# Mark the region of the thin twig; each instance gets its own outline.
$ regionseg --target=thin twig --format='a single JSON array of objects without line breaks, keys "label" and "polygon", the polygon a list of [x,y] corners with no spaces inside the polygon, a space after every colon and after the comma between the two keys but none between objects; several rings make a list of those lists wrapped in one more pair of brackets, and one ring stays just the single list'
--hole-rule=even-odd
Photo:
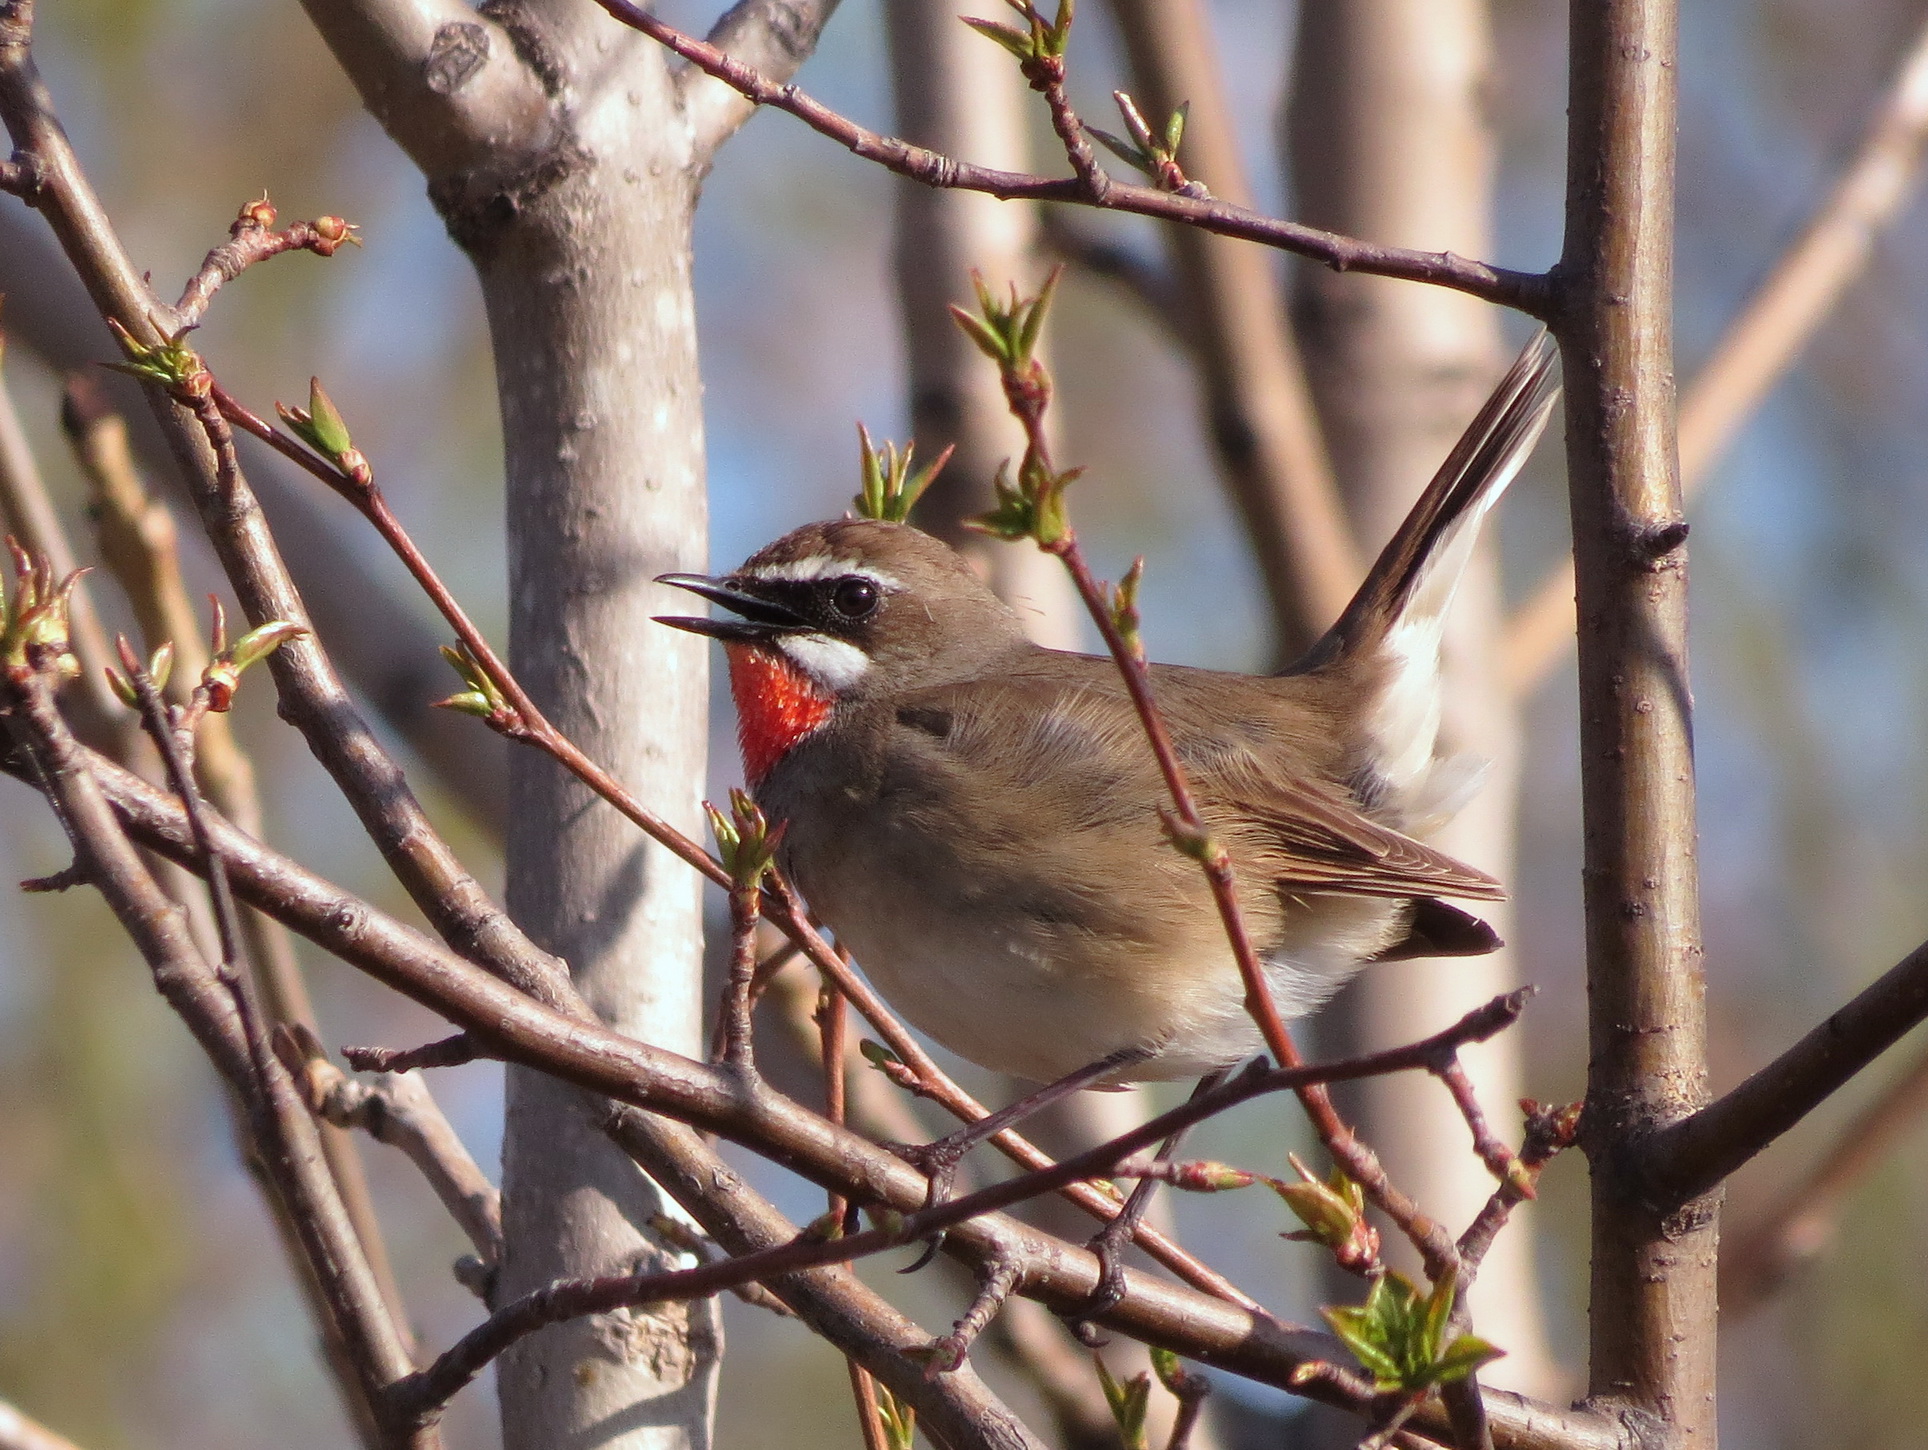
[{"label": "thin twig", "polygon": [[[263,1164],[299,1238],[304,1260],[325,1298],[334,1335],[353,1370],[355,1384],[372,1421],[394,1432],[383,1398],[412,1369],[407,1349],[372,1276],[319,1152],[311,1119],[295,1096],[291,1081],[271,1055],[263,1068],[252,1052],[236,996],[220,981],[183,930],[181,912],[166,898],[142,865],[104,795],[91,758],[73,739],[55,709],[46,679],[31,667],[6,671],[4,709],[37,762],[44,788],[54,795],[78,856],[152,969],[157,986],[246,1106]],[[396,1432],[396,1439],[423,1450],[440,1443],[430,1429]],[[183,819],[184,832],[192,840],[195,828]]]},{"label": "thin twig", "polygon": [[1003,199],[1026,198],[1078,203],[1194,225],[1219,234],[1247,239],[1305,256],[1338,271],[1355,271],[1431,282],[1541,317],[1550,295],[1543,275],[1511,271],[1453,255],[1377,245],[1258,214],[1245,208],[1109,179],[1100,204],[1084,179],[1048,177],[997,170],[946,157],[869,130],[814,100],[794,85],[778,83],[713,46],[685,34],[625,0],[597,0],[615,19],[644,33],[757,104],[785,111],[857,155],[924,184],[983,192]]},{"label": "thin twig", "polygon": [[[89,484],[92,517],[102,559],[130,602],[148,647],[171,642],[176,665],[167,694],[175,704],[185,703],[209,661],[179,565],[176,528],[169,508],[148,494],[129,446],[126,426],[95,378],[77,374],[66,381],[61,412],[63,430]],[[250,834],[262,836],[262,817],[253,764],[234,736],[228,714],[207,713],[196,730],[195,773],[219,813]],[[264,1003],[273,1021],[300,1024],[320,1037],[315,1010],[287,929],[258,911],[243,910],[239,925]],[[395,1319],[406,1324],[406,1315],[353,1136],[332,1124],[324,1124],[320,1134],[324,1154]]]},{"label": "thin twig", "polygon": [[1175,1132],[1259,1095],[1395,1071],[1426,1068],[1444,1044],[1480,1040],[1516,1020],[1525,995],[1516,993],[1488,1004],[1441,1034],[1420,1043],[1335,1064],[1249,1072],[1100,1146],[1055,1164],[904,1215],[890,1214],[887,1225],[848,1235],[803,1235],[787,1244],[744,1257],[688,1269],[556,1282],[503,1307],[415,1377],[401,1398],[414,1414],[442,1404],[513,1343],[550,1324],[626,1306],[707,1296],[737,1284],[880,1253],[931,1238],[942,1231],[1050,1191],[1063,1184],[1111,1172],[1117,1164]]},{"label": "thin twig", "polygon": [[[552,726],[489,644],[388,507],[370,471],[352,479],[253,412],[216,383],[210,395],[224,418],[283,453],[356,506],[381,534],[456,633],[464,648],[499,692],[506,707],[488,722],[507,737],[545,751],[638,827],[716,885],[730,890],[730,876],[716,858],[655,813]],[[828,974],[915,1073],[922,1091],[967,1123],[988,1116],[988,1111],[953,1083],[815,929],[779,871],[770,872],[763,912],[822,971]],[[1134,1242],[1195,1286],[1253,1309],[1256,1301],[1150,1226],[1140,1226]],[[1065,1190],[1072,1202],[1101,1220],[1116,1214],[1118,1203],[1088,1184],[1073,1184]],[[1034,1169],[1052,1160],[1009,1130],[989,1141],[1023,1167]],[[358,1067],[380,1067],[373,1050],[357,1049],[348,1054]]]},{"label": "thin twig", "polygon": [[485,1271],[492,1271],[503,1258],[500,1195],[469,1153],[417,1073],[391,1073],[369,1084],[346,1076],[329,1061],[320,1041],[305,1027],[290,1025],[277,1030],[274,1046],[312,1112],[340,1129],[359,1129],[408,1156],[473,1245]]},{"label": "thin twig", "polygon": [[[1149,667],[1140,648],[1125,639],[1111,601],[1086,564],[1075,529],[1066,521],[1042,548],[1061,559],[1119,671],[1174,805],[1165,822],[1174,846],[1198,862],[1205,875],[1246,991],[1245,1006],[1278,1065],[1290,1069],[1303,1061],[1278,1010],[1270,983],[1242,915],[1230,853],[1211,835],[1197,806],[1168,729],[1153,697]],[[1391,1183],[1375,1153],[1346,1126],[1321,1085],[1310,1084],[1297,1094],[1328,1152],[1414,1244],[1434,1279],[1456,1268],[1457,1251],[1448,1233]],[[1027,357],[999,362],[1007,402],[1026,432],[1027,448],[1018,476],[1063,479],[1053,464],[1044,418],[1052,389],[1041,365]],[[1042,294],[1029,305],[1041,309],[1048,299]]]},{"label": "thin twig", "polygon": [[329,258],[346,242],[358,244],[353,225],[334,215],[301,222],[275,231],[276,211],[265,195],[243,206],[230,230],[230,240],[210,250],[194,277],[190,279],[174,309],[174,324],[177,329],[199,325],[217,290],[252,265],[289,251],[304,250]]}]

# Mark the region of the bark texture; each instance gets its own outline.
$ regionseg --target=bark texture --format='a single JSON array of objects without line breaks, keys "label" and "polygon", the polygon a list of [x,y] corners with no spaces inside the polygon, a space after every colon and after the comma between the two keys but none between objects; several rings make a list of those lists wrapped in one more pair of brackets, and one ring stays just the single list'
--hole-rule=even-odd
[{"label": "bark texture", "polygon": [[1687,573],[1676,454],[1671,320],[1676,89],[1676,9],[1668,0],[1577,0],[1570,9],[1571,85],[1566,240],[1561,262],[1558,334],[1563,351],[1577,586],[1584,865],[1591,1060],[1583,1141],[1592,1165],[1591,1394],[1597,1404],[1666,1423],[1681,1446],[1714,1445],[1716,1192],[1659,1209],[1630,1194],[1625,1160],[1648,1134],[1688,1115],[1707,1099],[1704,984],[1699,926],[1690,691],[1687,664]]}]

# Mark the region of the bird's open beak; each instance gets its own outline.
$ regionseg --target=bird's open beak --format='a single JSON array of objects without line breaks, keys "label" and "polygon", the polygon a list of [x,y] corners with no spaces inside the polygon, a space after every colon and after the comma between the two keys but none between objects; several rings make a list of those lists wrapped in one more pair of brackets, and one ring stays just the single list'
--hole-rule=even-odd
[{"label": "bird's open beak", "polygon": [[702,617],[658,616],[656,622],[687,631],[724,640],[761,642],[779,635],[806,632],[811,626],[789,607],[752,593],[732,583],[699,575],[670,573],[657,577],[656,582],[684,589],[742,616],[739,620]]}]

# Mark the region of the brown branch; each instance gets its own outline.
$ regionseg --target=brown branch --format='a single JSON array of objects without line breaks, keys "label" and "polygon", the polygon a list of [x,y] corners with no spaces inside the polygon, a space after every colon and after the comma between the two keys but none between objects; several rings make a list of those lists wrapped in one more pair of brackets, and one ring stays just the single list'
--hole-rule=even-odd
[{"label": "brown branch", "polygon": [[[1149,669],[1137,639],[1127,642],[1112,601],[1086,565],[1074,528],[1061,518],[1048,542],[1032,530],[1043,550],[1061,559],[1119,671],[1174,806],[1164,821],[1173,846],[1200,863],[1246,990],[1245,1006],[1280,1068],[1296,1068],[1302,1060],[1277,1008],[1268,980],[1242,916],[1231,859],[1223,845],[1212,838],[1196,806],[1185,773],[1153,695]],[[1341,1120],[1322,1084],[1312,1082],[1296,1092],[1326,1150],[1411,1241],[1435,1279],[1457,1267],[1457,1253],[1451,1237],[1391,1182],[1373,1151]],[[998,363],[1009,408],[1025,429],[1028,447],[1017,472],[1040,496],[1060,494],[1069,477],[1054,469],[1044,419],[1051,392],[1050,379],[1020,343]],[[1034,311],[1048,306],[1048,288],[1025,305]]]},{"label": "brown branch", "polygon": [[[414,1414],[443,1403],[507,1347],[548,1324],[638,1304],[696,1298],[797,1270],[840,1263],[910,1245],[1074,1181],[1110,1173],[1171,1134],[1259,1095],[1429,1066],[1442,1050],[1489,1036],[1515,1021],[1525,996],[1516,994],[1497,1000],[1427,1041],[1341,1063],[1248,1073],[1099,1146],[1055,1164],[916,1211],[892,1216],[887,1225],[848,1235],[806,1233],[788,1243],[750,1255],[688,1269],[556,1282],[500,1309],[415,1379],[403,1398]],[[996,1236],[985,1259],[987,1287],[956,1332],[965,1344],[1011,1290],[1024,1284],[1024,1263],[1001,1223],[978,1226]],[[733,1136],[739,1129],[719,1122],[706,1125]],[[958,1347],[947,1339],[937,1342],[947,1350]]]},{"label": "brown branch", "polygon": [[[769,1287],[831,1345],[916,1411],[931,1437],[944,1446],[1039,1450],[1029,1431],[985,1386],[968,1365],[951,1374],[929,1377],[914,1356],[930,1337],[841,1265],[776,1277]],[[642,1114],[618,1109],[606,1130],[643,1170],[675,1196],[728,1252],[743,1256],[795,1240],[798,1230],[777,1209],[721,1164],[688,1129],[646,1124]]]},{"label": "brown branch", "polygon": [[1698,894],[1691,686],[1687,661],[1687,570],[1673,434],[1672,280],[1678,16],[1676,0],[1604,0],[1571,6],[1566,229],[1554,326],[1564,365],[1570,501],[1580,603],[1579,748],[1585,852],[1583,872],[1590,1049],[1582,1138],[1592,1178],[1589,1392],[1655,1417],[1685,1446],[1713,1445],[1718,1201],[1703,1198],[1659,1210],[1620,1150],[1631,1140],[1693,1114],[1707,1100],[1705,989]]},{"label": "brown branch", "polygon": [[[42,476],[4,378],[0,376],[0,533],[13,536],[34,556],[47,560],[57,577],[65,578],[80,565]],[[67,622],[75,655],[82,667],[80,725],[94,743],[111,742],[116,754],[126,757],[139,738],[139,729],[106,685],[100,671],[114,659],[103,627],[83,584],[72,598]],[[0,354],[4,353],[4,337],[0,335]]]},{"label": "brown branch", "polygon": [[1830,1243],[1846,1195],[1891,1153],[1899,1136],[1920,1123],[1928,1105],[1928,1052],[1923,1053],[1834,1135],[1829,1147],[1805,1174],[1777,1193],[1770,1206],[1756,1215],[1752,1224],[1722,1249],[1720,1296],[1724,1317],[1734,1321],[1757,1308]]},{"label": "brown branch", "polygon": [[[837,6],[837,0],[739,0],[714,24],[706,40],[775,80],[788,81],[811,55],[823,30]],[[695,69],[679,78],[684,117],[690,125],[696,156],[708,159],[749,119],[756,107],[738,92]]]},{"label": "brown branch", "polygon": [[[94,378],[78,374],[67,381],[61,423],[90,486],[91,509],[102,558],[128,598],[150,649],[168,640],[176,650],[171,699],[184,704],[209,661],[178,562],[176,527],[169,509],[148,494],[128,444],[127,428]],[[262,836],[262,816],[253,764],[235,739],[228,715],[204,714],[196,731],[195,774],[217,810],[246,833]],[[266,1005],[274,1021],[300,1025],[320,1038],[314,1007],[288,932],[270,918],[251,909],[241,914],[241,934]],[[324,1153],[395,1318],[405,1323],[404,1309],[353,1137],[329,1123],[320,1130]]]},{"label": "brown branch", "polygon": [[[1682,397],[1678,425],[1681,489],[1690,500],[1711,475],[1713,464],[1869,262],[1878,236],[1897,218],[1915,189],[1928,136],[1928,23],[1924,25],[1882,97],[1856,151],[1800,233],[1726,329]],[[1538,687],[1574,642],[1573,569],[1569,558],[1553,568],[1512,617],[1504,645],[1504,669],[1514,694],[1524,697]]]},{"label": "brown branch", "polygon": [[[439,1443],[432,1433],[404,1431],[382,1412],[382,1396],[413,1369],[405,1345],[376,1285],[320,1155],[312,1122],[294,1094],[291,1082],[271,1056],[263,1065],[252,1053],[237,995],[230,995],[187,936],[180,910],[162,893],[141,863],[102,791],[89,755],[70,735],[54,707],[46,678],[29,666],[6,671],[4,709],[17,735],[37,761],[39,779],[58,806],[78,858],[152,969],[156,984],[243,1103],[264,1170],[296,1231],[306,1264],[325,1297],[334,1337],[351,1365],[362,1403],[389,1443],[424,1450]],[[194,835],[182,812],[184,835]]]},{"label": "brown branch", "polygon": [[274,1046],[312,1112],[339,1129],[359,1129],[408,1156],[473,1245],[485,1271],[492,1271],[502,1260],[501,1196],[473,1159],[417,1073],[391,1073],[369,1084],[352,1079],[330,1063],[320,1042],[307,1027],[295,1023],[277,1030]]},{"label": "brown branch", "polygon": [[1457,1242],[1461,1260],[1460,1293],[1465,1294],[1492,1244],[1518,1204],[1534,1196],[1539,1173],[1552,1158],[1575,1143],[1582,1111],[1579,1104],[1545,1108],[1528,1100],[1521,1103],[1527,1117],[1524,1140],[1515,1171],[1507,1175]]},{"label": "brown branch", "polygon": [[[1254,241],[1311,258],[1333,269],[1399,277],[1445,286],[1541,317],[1547,302],[1547,281],[1538,274],[1520,273],[1444,253],[1381,246],[1268,217],[1228,203],[1165,192],[1110,179],[1102,203],[1103,208],[1181,222],[1215,233]],[[787,112],[856,155],[923,184],[982,192],[1004,199],[1026,198],[1097,205],[1083,179],[1057,179],[972,165],[873,132],[817,102],[792,84],[781,84],[623,0],[597,0],[615,19],[644,33],[757,104]]]},{"label": "brown branch", "polygon": [[1663,1212],[1708,1192],[1780,1136],[1928,1016],[1928,943],[1924,943],[1798,1042],[1731,1091],[1659,1131],[1626,1156],[1625,1166],[1637,1176],[1633,1189]]},{"label": "brown branch", "polygon": [[[710,853],[662,819],[552,726],[469,617],[390,510],[369,469],[352,478],[272,426],[215,383],[210,396],[223,417],[281,452],[347,499],[374,525],[431,599],[473,659],[502,696],[505,706],[490,723],[508,737],[544,750],[651,837],[718,886],[730,889],[730,876]],[[988,1111],[949,1080],[882,1003],[816,931],[780,873],[772,872],[764,912],[844,992],[916,1074],[921,1090],[966,1122],[987,1117]],[[1151,1227],[1141,1225],[1133,1241],[1197,1287],[1254,1308],[1248,1296]],[[1102,1220],[1116,1213],[1119,1203],[1089,1184],[1073,1184],[1065,1192],[1072,1202]],[[1009,1130],[989,1140],[1023,1167],[1036,1169],[1052,1160]],[[356,1066],[431,1065],[430,1060],[367,1057],[356,1062]]]},{"label": "brown branch", "polygon": [[[210,825],[238,892],[339,957],[490,1041],[494,1051],[623,1101],[724,1131],[846,1195],[913,1212],[928,1195],[925,1179],[893,1156],[768,1092],[745,1097],[728,1077],[532,1001],[435,942],[334,888],[216,819]],[[1266,1383],[1295,1389],[1290,1377],[1306,1359],[1331,1355],[1325,1341],[1218,1299],[1138,1274],[1127,1274],[1127,1296],[1100,1321],[1117,1330]],[[1502,1450],[1574,1450],[1623,1446],[1621,1432],[1608,1421],[1489,1391]],[[180,809],[132,775],[91,754],[84,757],[129,829],[150,848],[184,861],[193,853]],[[1095,1258],[1015,1221],[990,1221],[1021,1234],[1032,1277],[1024,1292],[1066,1312],[1085,1303],[1098,1284]],[[967,1256],[981,1250],[980,1225],[958,1225],[946,1242]],[[714,1215],[723,1211],[715,1201],[691,1207]],[[1384,1060],[1353,1065],[1358,1071],[1385,1066]],[[638,1117],[641,1132],[656,1120]],[[699,1214],[714,1237],[725,1237]]]}]

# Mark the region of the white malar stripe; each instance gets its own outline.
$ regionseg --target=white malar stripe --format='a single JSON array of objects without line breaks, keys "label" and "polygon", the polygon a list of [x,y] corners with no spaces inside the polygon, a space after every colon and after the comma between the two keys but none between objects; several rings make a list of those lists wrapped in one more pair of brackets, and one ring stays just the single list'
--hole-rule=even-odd
[{"label": "white malar stripe", "polygon": [[902,590],[902,581],[886,573],[853,560],[845,560],[819,555],[803,559],[764,565],[743,571],[741,577],[762,581],[804,582],[851,576],[866,578],[886,590]]},{"label": "white malar stripe", "polygon": [[815,681],[833,694],[841,693],[857,683],[869,668],[869,658],[856,646],[820,633],[777,635],[775,643],[801,669]]}]

